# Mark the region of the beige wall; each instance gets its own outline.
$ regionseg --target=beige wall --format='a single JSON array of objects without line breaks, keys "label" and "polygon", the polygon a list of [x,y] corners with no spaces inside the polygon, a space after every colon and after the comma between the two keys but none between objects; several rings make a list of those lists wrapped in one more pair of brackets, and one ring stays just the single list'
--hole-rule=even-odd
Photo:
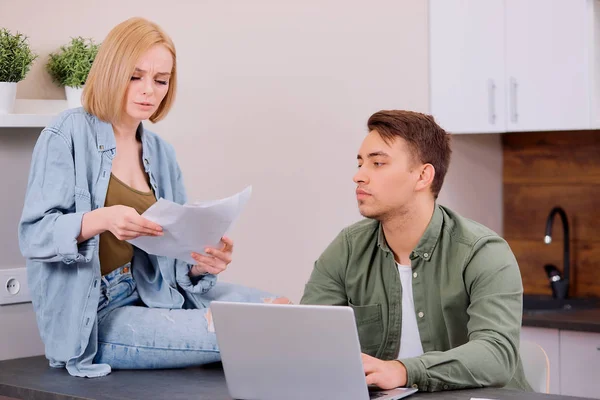
[{"label": "beige wall", "polygon": [[476,135],[453,135],[453,151],[451,164],[438,201],[463,215],[487,226],[499,234],[503,235],[503,225],[502,180],[503,162],[501,136],[497,134],[480,134]]},{"label": "beige wall", "polygon": [[[342,227],[358,219],[351,178],[356,168],[355,153],[366,130],[365,121],[372,112],[389,107],[428,111],[427,1],[423,0],[340,1],[336,0],[278,1],[113,1],[78,1],[0,0],[0,25],[26,33],[41,56],[27,79],[19,84],[18,98],[61,98],[64,94],[50,82],[42,67],[49,53],[73,36],[91,36],[101,40],[113,25],[133,15],[145,16],[159,23],[173,38],[177,46],[180,83],[176,107],[166,120],[152,128],[175,146],[186,180],[191,201],[227,196],[251,183],[254,187],[253,197],[231,234],[236,241],[235,260],[221,279],[251,285],[286,295],[298,302],[314,260]],[[473,218],[488,219],[496,230],[500,226],[499,189],[487,181],[502,169],[492,156],[466,162],[459,160],[481,147],[495,155],[500,145],[495,138],[472,137],[456,139],[456,157],[441,199]],[[8,214],[20,212],[22,193],[2,200],[2,207],[11,210]],[[34,142],[22,138],[21,146],[12,153],[28,161]],[[15,245],[15,217],[8,217],[9,227],[0,229],[0,235]],[[482,190],[478,195],[464,195],[464,178]],[[0,158],[0,173],[7,174],[13,162]],[[485,196],[491,198],[489,209],[473,208]],[[480,174],[474,165],[479,160],[491,169]],[[9,259],[18,261],[18,251],[5,248]],[[19,170],[21,180],[26,180],[26,170]],[[0,360],[6,345],[0,342]],[[16,130],[0,134],[21,135]],[[0,308],[0,320],[6,311]]]},{"label": "beige wall", "polygon": [[[2,187],[0,198],[0,268],[15,268],[24,267],[24,261],[18,249],[17,227],[23,202],[32,150],[39,133],[39,129],[0,129],[0,180]],[[31,303],[4,306],[0,306],[0,360],[35,355],[43,353],[43,347],[40,340]]]}]

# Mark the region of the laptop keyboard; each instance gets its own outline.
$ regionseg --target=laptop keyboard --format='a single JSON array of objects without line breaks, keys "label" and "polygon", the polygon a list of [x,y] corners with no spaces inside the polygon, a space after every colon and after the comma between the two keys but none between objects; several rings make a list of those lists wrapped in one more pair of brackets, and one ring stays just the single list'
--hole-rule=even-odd
[{"label": "laptop keyboard", "polygon": [[371,399],[375,399],[383,397],[388,395],[388,393],[382,392],[370,392],[369,394],[369,398]]}]

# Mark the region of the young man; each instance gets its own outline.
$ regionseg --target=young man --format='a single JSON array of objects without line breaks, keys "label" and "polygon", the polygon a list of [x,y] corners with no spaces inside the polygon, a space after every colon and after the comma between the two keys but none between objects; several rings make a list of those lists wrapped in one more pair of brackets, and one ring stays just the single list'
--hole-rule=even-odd
[{"label": "young man", "polygon": [[301,301],[306,304],[349,305],[354,309],[362,351],[367,383],[386,389],[402,386],[411,386],[427,391],[494,386],[531,390],[525,379],[518,352],[522,310],[522,282],[517,262],[507,243],[494,232],[436,203],[450,160],[450,137],[430,116],[408,111],[379,111],[368,120],[369,132],[358,153],[358,170],[354,179],[359,210],[366,219],[344,229],[317,260]]}]

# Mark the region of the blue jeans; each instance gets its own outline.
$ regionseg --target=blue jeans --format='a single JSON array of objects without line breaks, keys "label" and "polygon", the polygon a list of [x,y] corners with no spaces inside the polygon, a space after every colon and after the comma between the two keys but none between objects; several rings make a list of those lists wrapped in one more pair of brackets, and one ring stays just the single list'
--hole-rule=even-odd
[{"label": "blue jeans", "polygon": [[[115,369],[177,368],[195,366],[220,360],[220,355],[209,309],[170,309],[148,308],[140,301],[129,263],[102,277],[98,310],[98,349],[94,362],[108,364]],[[261,302],[274,297],[268,293],[242,286],[224,283],[219,283],[206,293],[207,302],[214,300],[256,302]]]}]

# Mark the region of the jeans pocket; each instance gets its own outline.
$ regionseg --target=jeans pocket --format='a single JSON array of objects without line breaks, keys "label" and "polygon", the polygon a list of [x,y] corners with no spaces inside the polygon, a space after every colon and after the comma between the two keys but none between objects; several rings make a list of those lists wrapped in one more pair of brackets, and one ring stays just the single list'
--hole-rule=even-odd
[{"label": "jeans pocket", "polygon": [[110,301],[115,302],[126,298],[130,296],[134,291],[136,287],[135,283],[133,279],[129,273],[125,275],[121,275],[115,282],[111,283],[110,292]]},{"label": "jeans pocket", "polygon": [[349,303],[353,310],[357,327],[362,352],[374,356],[381,346],[383,339],[383,325],[381,305],[379,304],[357,306]]},{"label": "jeans pocket", "polygon": [[97,310],[100,311],[106,307],[108,305],[109,301],[107,297],[104,293],[101,293],[100,296]]}]

